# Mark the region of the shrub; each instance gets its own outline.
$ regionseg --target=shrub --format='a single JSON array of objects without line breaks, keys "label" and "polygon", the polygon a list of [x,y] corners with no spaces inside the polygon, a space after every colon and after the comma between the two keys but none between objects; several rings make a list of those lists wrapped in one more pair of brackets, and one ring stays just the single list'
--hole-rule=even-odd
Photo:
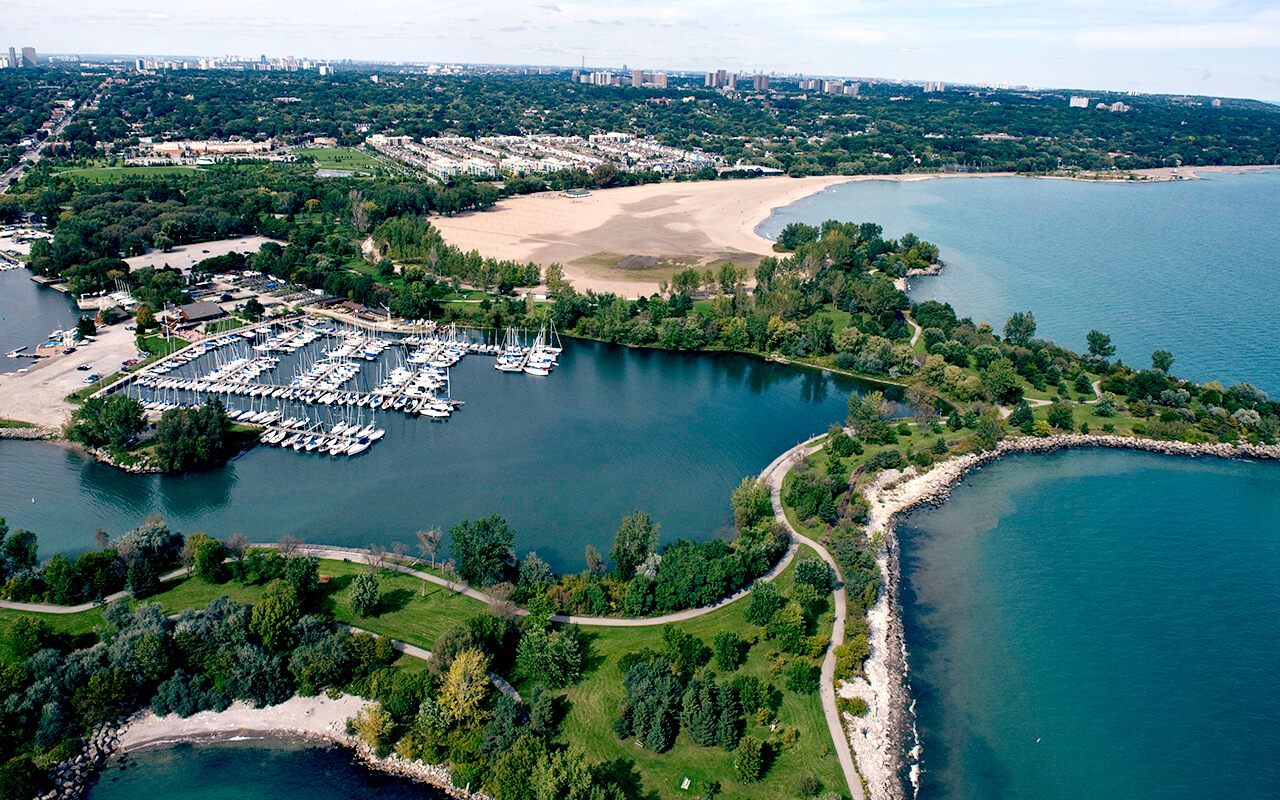
[{"label": "shrub", "polygon": [[759,781],[763,775],[764,770],[763,747],[760,741],[750,736],[745,736],[739,741],[734,763],[735,770],[739,779],[744,783],[754,783]]},{"label": "shrub", "polygon": [[826,562],[815,559],[802,561],[796,565],[794,573],[794,581],[799,584],[807,584],[815,588],[820,595],[826,595],[832,592],[835,579],[834,572]]},{"label": "shrub", "polygon": [[723,631],[716,636],[713,643],[716,663],[722,670],[729,671],[735,670],[744,662],[746,653],[743,640],[735,633],[731,631]]},{"label": "shrub", "polygon": [[837,706],[838,710],[844,713],[848,713],[854,717],[860,717],[866,714],[868,710],[868,706],[865,700],[861,697],[846,698],[844,697],[837,697]]},{"label": "shrub", "polygon": [[817,691],[820,683],[820,668],[805,659],[797,658],[784,670],[784,675],[788,689],[799,694],[811,694]]},{"label": "shrub", "polygon": [[365,573],[356,577],[352,582],[349,602],[352,612],[361,617],[370,617],[375,616],[379,613],[381,605],[381,597],[378,578],[374,573]]}]

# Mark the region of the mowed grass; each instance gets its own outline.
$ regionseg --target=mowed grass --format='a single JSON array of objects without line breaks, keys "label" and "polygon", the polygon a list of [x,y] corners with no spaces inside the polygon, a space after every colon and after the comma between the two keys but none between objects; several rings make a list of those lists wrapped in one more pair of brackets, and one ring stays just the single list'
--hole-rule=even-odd
[{"label": "mowed grass", "polygon": [[[830,739],[819,695],[800,695],[785,689],[785,678],[773,676],[764,652],[774,646],[772,642],[755,643],[745,664],[732,673],[716,670],[718,681],[730,680],[738,674],[754,675],[782,689],[783,702],[777,714],[778,730],[771,732],[768,725],[757,725],[753,715],[748,718],[745,732],[763,741],[778,742],[785,728],[796,728],[800,732],[794,748],[778,751],[762,781],[751,785],[738,782],[733,764],[734,754],[717,747],[701,748],[682,730],[673,748],[662,755],[635,745],[635,739],[620,740],[611,726],[625,692],[617,663],[622,656],[645,647],[662,651],[662,626],[621,628],[583,627],[590,644],[589,672],[583,681],[562,693],[570,705],[559,735],[562,741],[580,744],[592,762],[619,762],[632,764],[642,780],[644,791],[663,799],[701,796],[705,780],[718,781],[726,798],[783,798],[796,796],[796,785],[802,775],[815,775],[826,788],[847,796],[843,776]],[[743,613],[748,601],[740,600],[716,611],[676,624],[711,645],[717,633],[730,630],[744,637],[761,630],[745,622]],[[832,616],[829,608],[816,623],[816,631],[826,634],[831,632]],[[790,593],[794,563],[777,580],[780,590]],[[817,557],[806,547],[796,559]],[[690,792],[679,789],[686,777],[692,780]]]},{"label": "mowed grass", "polygon": [[[474,616],[488,612],[486,604],[432,583],[423,581],[410,575],[384,570],[379,573],[380,589],[383,595],[384,611],[376,617],[362,618],[351,612],[349,600],[351,583],[355,576],[369,570],[364,563],[321,560],[320,573],[330,579],[321,588],[319,607],[339,621],[430,650],[441,632]],[[265,584],[243,585],[233,579],[215,585],[193,577],[186,576],[163,583],[164,590],[143,601],[158,603],[167,614],[175,614],[189,608],[203,608],[222,595],[241,603],[256,604],[262,601],[267,588]],[[0,609],[0,630],[19,617],[36,617],[48,624],[54,633],[70,637],[92,637],[94,628],[103,624],[101,607],[73,614],[54,614]],[[0,658],[9,659],[10,655],[0,636]],[[88,645],[87,641],[78,641],[79,646]]]},{"label": "mowed grass", "polygon": [[58,173],[60,176],[80,178],[96,181],[109,181],[128,176],[154,176],[190,175],[203,170],[195,167],[176,165],[174,166],[144,166],[122,167],[90,167],[68,170]]},{"label": "mowed grass", "polygon": [[293,151],[297,156],[315,158],[317,169],[326,169],[360,171],[371,171],[379,166],[375,158],[367,153],[356,149],[341,147],[334,148],[322,148],[300,149]]}]

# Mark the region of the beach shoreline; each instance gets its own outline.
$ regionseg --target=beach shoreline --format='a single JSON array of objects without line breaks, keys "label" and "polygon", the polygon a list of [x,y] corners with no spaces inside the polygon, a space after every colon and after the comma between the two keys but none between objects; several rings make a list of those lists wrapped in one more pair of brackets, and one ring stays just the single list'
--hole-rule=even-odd
[{"label": "beach shoreline", "polygon": [[838,689],[843,697],[862,697],[868,704],[868,713],[846,725],[861,773],[866,781],[871,800],[901,800],[918,792],[918,779],[921,768],[921,746],[915,724],[914,701],[910,686],[910,659],[903,632],[900,596],[901,569],[896,529],[901,517],[922,505],[940,505],[970,472],[1010,455],[1047,453],[1070,449],[1101,448],[1132,450],[1185,457],[1280,460],[1280,445],[1258,445],[1198,444],[1095,434],[1063,434],[1043,438],[1025,437],[1001,441],[992,450],[956,456],[919,473],[911,466],[905,471],[886,471],[863,491],[871,507],[865,530],[871,541],[882,541],[877,557],[883,582],[880,598],[868,612],[870,655],[863,669],[865,677],[846,682]]},{"label": "beach shoreline", "polygon": [[488,796],[453,786],[447,769],[402,759],[393,754],[381,759],[357,738],[346,734],[346,720],[355,715],[370,702],[356,695],[342,694],[335,698],[324,695],[313,697],[295,696],[281,704],[259,709],[239,700],[223,711],[204,711],[185,718],[172,714],[161,717],[148,709],[134,715],[117,727],[105,729],[93,737],[88,753],[60,766],[62,773],[54,783],[58,788],[42,796],[42,800],[78,797],[108,763],[135,753],[187,744],[278,739],[341,746],[351,751],[356,759],[369,768],[433,787],[452,797],[485,800]]},{"label": "beach shoreline", "polygon": [[565,278],[579,291],[611,292],[630,299],[658,291],[660,282],[686,267],[704,270],[727,261],[751,268],[760,258],[774,254],[773,242],[758,231],[778,210],[838,185],[868,181],[912,182],[930,180],[1024,177],[1128,184],[1199,179],[1213,173],[1237,174],[1277,168],[1273,165],[1169,168],[1056,176],[1023,176],[1016,173],[986,172],[790,177],[781,176],[711,181],[668,182],[595,190],[585,197],[567,197],[559,193],[543,192],[500,200],[493,209],[430,218],[447,242],[466,251],[474,249],[486,257],[547,265],[558,262],[563,268]]}]

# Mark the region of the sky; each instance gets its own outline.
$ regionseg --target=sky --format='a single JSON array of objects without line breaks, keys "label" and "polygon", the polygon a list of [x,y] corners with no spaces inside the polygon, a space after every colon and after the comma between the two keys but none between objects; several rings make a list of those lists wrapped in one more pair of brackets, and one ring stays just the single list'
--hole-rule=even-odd
[{"label": "sky", "polygon": [[730,71],[906,79],[1238,97],[1280,102],[1280,0],[808,0],[771,0],[532,0],[227,0],[3,0],[3,29],[12,45],[54,54],[292,55],[309,58],[577,66],[585,58],[587,67],[701,71],[723,68]]}]

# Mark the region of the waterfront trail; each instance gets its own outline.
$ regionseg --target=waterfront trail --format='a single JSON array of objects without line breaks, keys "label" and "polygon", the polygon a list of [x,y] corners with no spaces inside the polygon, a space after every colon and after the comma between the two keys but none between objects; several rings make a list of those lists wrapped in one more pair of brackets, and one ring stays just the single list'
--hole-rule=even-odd
[{"label": "waterfront trail", "polygon": [[[821,699],[829,730],[852,798],[858,800],[865,796],[852,756],[848,737],[836,701],[834,679],[836,661],[835,648],[843,643],[847,601],[842,581],[834,591],[834,616],[831,640],[821,668]],[[790,543],[782,558],[761,580],[771,581],[783,572],[794,559],[801,545],[809,547],[840,576],[840,568],[822,545],[798,533],[786,519],[781,500],[782,482],[793,464],[821,446],[814,444],[823,434],[798,444],[777,457],[760,475],[760,480],[770,487],[771,501],[776,519],[789,533]],[[657,617],[634,618],[583,617],[555,614],[548,618],[553,622],[586,626],[615,627],[648,627],[683,621],[704,615],[745,597],[750,592],[747,587],[713,604]],[[468,585],[383,558],[380,567],[418,578],[490,605],[501,604],[502,600]],[[68,614],[88,611],[105,603],[132,596],[127,590],[112,594],[101,601],[71,606],[0,601],[0,608],[37,613]],[[328,560],[373,562],[373,553],[366,549],[299,544],[297,553]],[[392,639],[396,651],[422,659],[430,658],[430,651]],[[491,673],[492,682],[502,693],[518,698],[516,691],[505,679]],[[184,568],[162,575],[162,582],[185,576],[190,569]],[[278,544],[262,543],[251,547],[280,548]],[[515,614],[525,616],[529,611],[516,607]]]}]

